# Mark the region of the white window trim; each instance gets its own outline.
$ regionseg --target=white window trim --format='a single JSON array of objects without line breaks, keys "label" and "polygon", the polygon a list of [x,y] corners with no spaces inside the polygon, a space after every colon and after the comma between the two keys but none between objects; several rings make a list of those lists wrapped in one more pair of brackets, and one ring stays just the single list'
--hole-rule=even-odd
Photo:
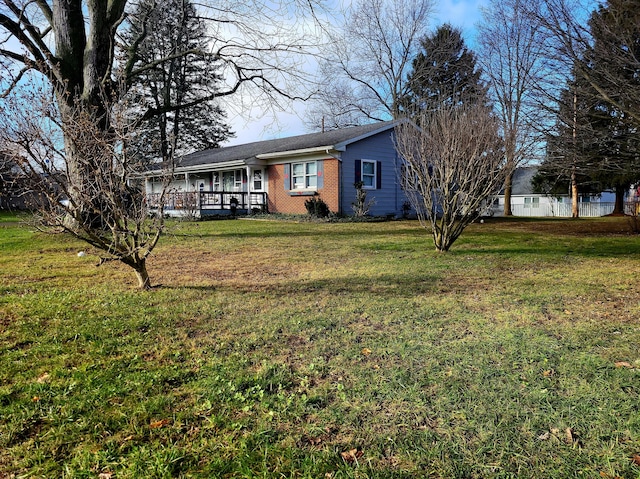
[{"label": "white window trim", "polygon": [[[377,190],[377,171],[378,165],[376,160],[361,159],[360,168],[361,169],[360,174],[361,181],[363,185],[363,189],[372,190]],[[365,176],[373,176],[372,186],[368,186],[365,184],[364,177],[365,177],[364,168],[365,163],[373,163],[373,174],[368,174]]]},{"label": "white window trim", "polygon": [[[297,162],[291,164],[291,190],[317,190],[318,166],[316,161],[307,161],[303,162]],[[303,165],[303,175],[294,175],[295,165]],[[307,173],[307,164],[315,164],[315,174],[312,175]],[[299,177],[304,178],[304,186],[300,186],[296,185],[294,178]],[[316,179],[316,185],[312,186],[308,186],[308,178],[315,177]]]}]

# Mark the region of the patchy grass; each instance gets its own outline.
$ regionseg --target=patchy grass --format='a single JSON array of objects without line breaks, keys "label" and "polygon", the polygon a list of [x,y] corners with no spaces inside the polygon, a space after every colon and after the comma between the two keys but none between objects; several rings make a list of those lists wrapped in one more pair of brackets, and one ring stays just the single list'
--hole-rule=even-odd
[{"label": "patchy grass", "polygon": [[594,220],[493,220],[470,227],[448,254],[435,253],[429,236],[413,222],[323,224],[262,221],[226,221],[176,224],[149,263],[152,279],[161,286],[148,293],[135,291],[132,275],[122,267],[94,268],[95,258],[76,256],[85,246],[66,236],[47,237],[15,226],[0,228],[0,477],[216,477],[331,478],[640,477],[640,399],[640,237],[628,234],[624,219],[609,218]]}]

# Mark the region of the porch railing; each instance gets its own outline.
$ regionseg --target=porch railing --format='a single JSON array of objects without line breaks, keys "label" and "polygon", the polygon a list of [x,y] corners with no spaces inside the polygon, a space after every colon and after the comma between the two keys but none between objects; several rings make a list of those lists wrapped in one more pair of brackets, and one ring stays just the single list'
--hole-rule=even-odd
[{"label": "porch railing", "polygon": [[[252,209],[258,209],[262,211],[266,211],[267,205],[267,194],[263,192],[169,192],[164,194],[164,210],[175,210],[189,212],[202,212],[219,210],[228,211],[232,210],[232,204],[236,206],[237,210],[245,210],[250,213]],[[158,193],[147,194],[147,203],[150,208],[160,208],[161,193]]]}]

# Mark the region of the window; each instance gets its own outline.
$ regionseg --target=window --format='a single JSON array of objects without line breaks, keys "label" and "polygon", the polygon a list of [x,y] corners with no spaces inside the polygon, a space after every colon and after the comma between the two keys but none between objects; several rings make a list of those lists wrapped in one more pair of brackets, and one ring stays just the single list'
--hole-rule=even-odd
[{"label": "window", "polygon": [[253,191],[261,191],[263,187],[262,170],[254,170],[253,173]]},{"label": "window", "polygon": [[213,172],[213,191],[223,191],[227,192],[238,191],[242,191],[243,174],[243,170],[231,170],[233,171]]},{"label": "window", "polygon": [[375,161],[362,160],[361,165],[361,180],[363,184],[363,188],[368,189],[376,189],[376,166],[377,166]]},{"label": "window", "polygon": [[538,208],[539,206],[539,202],[540,198],[538,197],[525,197],[524,200],[524,207],[527,208]]},{"label": "window", "polygon": [[292,164],[292,189],[311,189],[317,187],[317,165],[315,161],[314,162],[296,163]]},{"label": "window", "polygon": [[362,183],[364,189],[382,189],[381,166],[381,161],[365,160],[355,159],[355,183]]}]

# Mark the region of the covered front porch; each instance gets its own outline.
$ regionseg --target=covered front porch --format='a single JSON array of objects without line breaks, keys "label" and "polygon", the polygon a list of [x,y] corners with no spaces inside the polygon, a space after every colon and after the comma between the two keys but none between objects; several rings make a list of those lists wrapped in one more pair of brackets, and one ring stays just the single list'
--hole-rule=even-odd
[{"label": "covered front porch", "polygon": [[[242,215],[246,215],[263,212],[267,212],[267,194],[263,192],[227,192],[223,191],[209,192],[179,192],[171,191],[164,194],[163,213],[171,217],[190,217],[201,218],[209,216]],[[163,198],[161,193],[151,193],[146,195],[148,207],[153,211],[159,211]]]},{"label": "covered front porch", "polygon": [[191,217],[198,218],[210,216],[243,215],[267,211],[268,204],[265,183],[266,168],[261,164],[244,164],[239,168],[234,164],[227,163],[207,170],[191,168],[175,172],[167,187],[165,178],[146,177],[146,185],[147,203],[150,210],[158,211],[161,207],[165,215],[172,217]]}]

